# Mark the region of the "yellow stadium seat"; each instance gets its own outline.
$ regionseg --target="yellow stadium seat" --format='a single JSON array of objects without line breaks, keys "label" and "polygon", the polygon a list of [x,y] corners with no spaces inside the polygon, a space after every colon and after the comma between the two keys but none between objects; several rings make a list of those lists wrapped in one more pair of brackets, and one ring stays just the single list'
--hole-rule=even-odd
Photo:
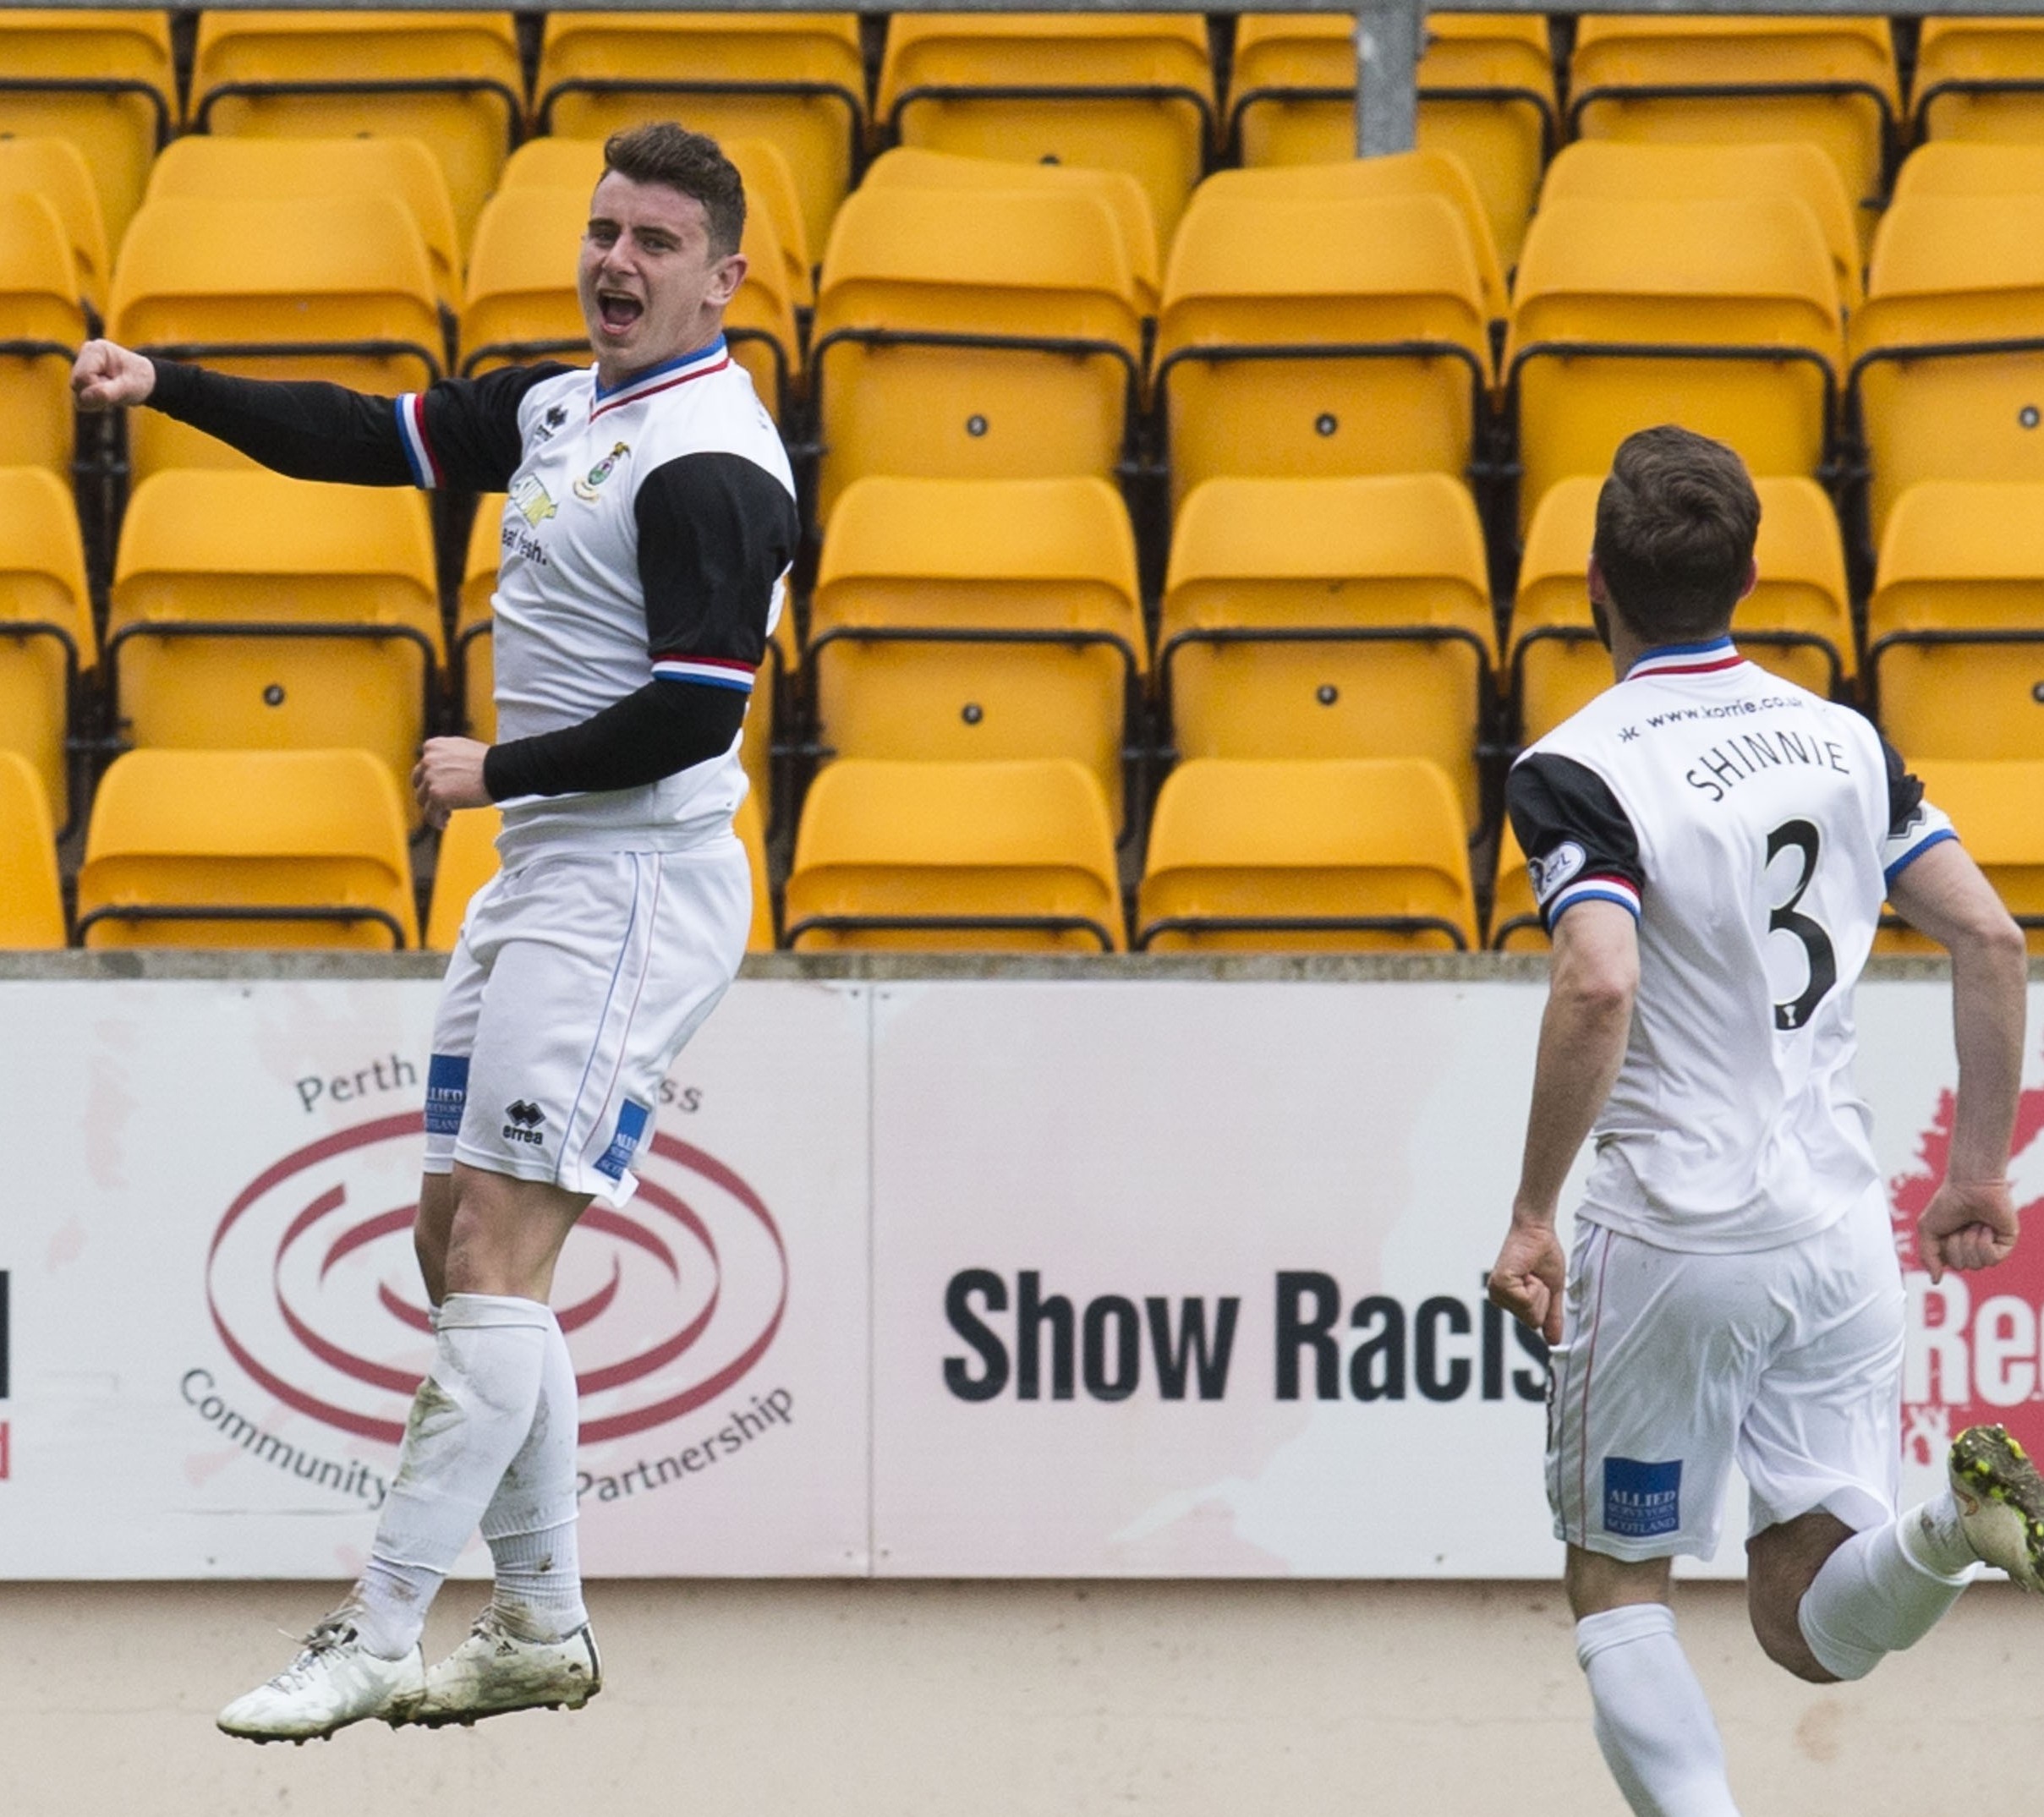
[{"label": "yellow stadium seat", "polygon": [[0,950],[61,949],[67,942],[55,839],[44,787],[30,764],[15,751],[0,748]]},{"label": "yellow stadium seat", "polygon": [[1867,506],[1872,542],[1879,548],[1897,499],[1922,479],[2044,479],[2044,192],[2024,194],[1915,196],[1891,206],[1877,236],[1865,303],[1849,324],[1851,416],[1870,460]]},{"label": "yellow stadium seat", "polygon": [[901,14],[890,18],[875,109],[891,136],[901,145],[992,158],[1126,170],[1143,184],[1160,233],[1168,241],[1212,145],[1214,94],[1205,21],[1196,14]]},{"label": "yellow stadium seat", "polygon": [[1214,172],[1196,191],[1195,207],[1213,200],[1329,200],[1423,194],[1439,195],[1455,209],[1467,231],[1489,317],[1501,324],[1509,312],[1509,293],[1488,215],[1466,167],[1452,154],[1422,151],[1318,164],[1291,164]]},{"label": "yellow stadium seat", "polygon": [[[2030,952],[2044,955],[2044,761],[1914,760],[1909,765],[1924,784],[1926,800],[1948,814],[1965,846],[2026,933]],[[1943,949],[1891,915],[1884,917],[1875,950],[1890,954],[1939,954]]]},{"label": "yellow stadium seat", "polygon": [[1911,122],[1915,135],[1927,140],[2007,144],[2044,141],[2044,20],[2033,17],[1925,18],[1921,27],[1911,93]]},{"label": "yellow stadium seat", "polygon": [[74,142],[57,137],[0,138],[0,194],[38,194],[51,205],[68,238],[79,296],[92,311],[103,314],[112,271],[98,192],[84,157]]},{"label": "yellow stadium seat", "polygon": [[1805,140],[1819,145],[1833,159],[1857,211],[1864,243],[1878,210],[1900,105],[1899,76],[1889,25],[1878,17],[1794,17],[1587,14],[1580,21],[1570,68],[1570,123],[1579,138],[1702,142]]},{"label": "yellow stadium seat", "polygon": [[438,301],[451,312],[461,303],[463,255],[445,172],[428,146],[418,140],[398,137],[283,140],[253,140],[187,134],[168,145],[151,171],[146,200],[290,200],[338,196],[386,196],[399,200],[415,221],[425,245]]},{"label": "yellow stadium seat", "polygon": [[1157,800],[1138,901],[1136,947],[1151,951],[1471,950],[1480,943],[1463,824],[1449,779],[1425,760],[1319,759],[1316,760],[1198,759],[1180,764],[1165,780]]},{"label": "yellow stadium seat", "polygon": [[1756,474],[1817,473],[1827,466],[1842,346],[1838,282],[1819,223],[1805,202],[1773,194],[1737,200],[1563,200],[1536,215],[1515,278],[1514,314],[1505,354],[1507,410],[1515,423],[1521,473],[1519,519],[1522,532],[1548,487],[1570,474],[1604,474],[1619,441],[1637,429],[1671,421],[1729,442]]},{"label": "yellow stadium seat", "polygon": [[0,193],[0,466],[35,465],[68,475],[74,453],[74,421],[69,386],[69,365],[90,331],[68,238],[50,202],[40,194]]},{"label": "yellow stadium seat", "polygon": [[819,249],[851,184],[864,129],[866,83],[858,16],[849,13],[774,14],[652,12],[639,13],[552,12],[546,19],[535,90],[540,133],[595,140],[647,120],[671,118],[723,141],[764,139],[781,149],[799,190],[806,244]]},{"label": "yellow stadium seat", "polygon": [[1920,145],[1905,158],[1898,172],[1889,205],[1932,197],[2020,196],[2044,193],[2044,144],[1979,143],[1957,139],[1932,140]]},{"label": "yellow stadium seat", "polygon": [[368,134],[415,138],[430,147],[444,169],[458,225],[466,239],[522,124],[523,81],[513,21],[509,13],[440,11],[251,11],[207,9],[200,17],[189,102],[195,130],[227,136],[332,139]]},{"label": "yellow stadium seat", "polygon": [[[384,395],[424,389],[439,376],[442,330],[425,242],[409,211],[388,195],[275,200],[167,199],[148,203],[136,216],[117,260],[108,332],[123,345],[255,377],[326,380]],[[130,413],[130,464],[136,478],[170,467],[253,465],[226,444],[150,410]]]},{"label": "yellow stadium seat", "polygon": [[430,514],[424,496],[408,490],[315,484],[260,471],[180,469],[155,474],[137,487],[123,525],[108,620],[109,687],[130,742],[146,747],[300,749],[358,746],[375,753],[400,784],[408,777],[435,700],[442,645]]},{"label": "yellow stadium seat", "polygon": [[385,765],[364,750],[325,751],[136,750],[118,758],[102,777],[94,802],[78,884],[78,933],[86,947],[341,947],[384,950],[415,947],[418,936],[404,819],[397,784]]},{"label": "yellow stadium seat", "polygon": [[1307,476],[1433,472],[1465,476],[1477,450],[1490,373],[1488,315],[1478,266],[1460,214],[1438,194],[1279,200],[1226,196],[1196,202],[1172,250],[1157,337],[1154,384],[1166,427],[1174,505],[1203,480],[1218,476]]},{"label": "yellow stadium seat", "polygon": [[167,11],[9,8],[0,11],[0,133],[23,139],[48,135],[66,139],[79,149],[96,184],[105,234],[116,245],[141,199],[151,162],[168,136],[176,114],[177,86]]},{"label": "yellow stadium seat", "polygon": [[[1493,239],[1506,265],[1515,263],[1555,126],[1556,97],[1547,19],[1540,15],[1428,13],[1426,42],[1418,70],[1417,145],[1422,151],[1453,156],[1464,166],[1480,194]],[[1353,107],[1357,68],[1352,15],[1323,14],[1245,14],[1237,24],[1229,129],[1245,164],[1254,167],[1324,162],[1354,156],[1356,144]]]},{"label": "yellow stadium seat", "polygon": [[[494,686],[492,600],[497,576],[505,495],[491,494],[479,497],[467,545],[455,625],[456,692],[466,734],[486,742],[495,742],[496,725]],[[792,614],[786,610],[785,605],[767,645],[766,658],[745,714],[741,757],[764,818],[770,820],[774,801],[772,748],[780,678],[791,662],[794,644]]]},{"label": "yellow stadium seat", "polygon": [[[765,140],[740,139],[721,142],[722,151],[741,173],[749,211],[764,210],[780,241],[786,293],[796,308],[809,308],[814,303],[814,265],[798,190],[787,156],[777,145]],[[511,156],[501,175],[500,191],[534,189],[578,189],[589,194],[604,173],[603,140],[554,139],[530,140]]]},{"label": "yellow stadium seat", "polygon": [[1437,473],[1347,479],[1208,480],[1186,500],[1174,535],[1159,627],[1159,682],[1175,747],[1181,758],[1425,758],[1449,780],[1465,828],[1474,829],[1482,816],[1476,747],[1491,707],[1495,633],[1482,530],[1471,498],[1460,482]]},{"label": "yellow stadium seat", "polygon": [[1495,951],[1546,951],[1549,945],[1524,857],[1508,818],[1501,825],[1488,931],[1488,947]]},{"label": "yellow stadium seat", "polygon": [[98,657],[78,518],[68,488],[40,467],[0,468],[0,747],[26,761],[43,787],[48,818],[68,832],[74,812],[67,748],[70,714],[79,698],[79,677],[95,668]]},{"label": "yellow stadium seat", "polygon": [[816,512],[823,523],[846,485],[868,473],[915,477],[1018,478],[1113,473],[1126,453],[1139,398],[1142,318],[1121,228],[1107,205],[1093,194],[899,189],[855,193],[840,212],[824,262],[809,368],[823,446]]},{"label": "yellow stadium seat", "polygon": [[[578,252],[590,216],[590,193],[578,188],[502,189],[486,204],[476,230],[462,320],[462,372],[471,376],[504,366],[551,358],[585,365],[590,358],[589,337],[576,287]],[[799,342],[770,213],[749,210],[743,238],[749,268],[725,317],[725,333],[734,358],[747,369],[763,402],[779,418],[797,369]]]},{"label": "yellow stadium seat", "polygon": [[807,661],[822,746],[841,757],[963,759],[1068,757],[1086,766],[1121,818],[1126,718],[1148,664],[1135,542],[1126,509],[1115,490],[1097,477],[1015,480],[944,480],[867,477],[847,490],[830,520],[812,600]]},{"label": "yellow stadium seat", "polygon": [[470,898],[501,868],[495,841],[501,825],[501,810],[490,806],[452,813],[440,835],[423,943],[429,950],[452,951],[456,945]]},{"label": "yellow stadium seat", "polygon": [[[1760,666],[1828,698],[1844,694],[1857,671],[1842,537],[1830,500],[1814,481],[1797,475],[1756,479],[1762,512],[1756,552],[1759,583],[1734,613],[1733,632],[1743,654]],[[1602,479],[1579,475],[1559,482],[1543,496],[1527,533],[1508,642],[1515,722],[1521,743],[1532,743],[1612,684],[1610,658],[1592,630],[1586,576]]]},{"label": "yellow stadium seat", "polygon": [[1548,167],[1541,190],[1542,205],[1571,200],[1736,200],[1752,195],[1790,195],[1808,204],[1822,232],[1838,277],[1841,299],[1847,310],[1858,306],[1863,293],[1863,249],[1855,213],[1833,162],[1809,142],[1697,144],[1581,140],[1563,149]]},{"label": "yellow stadium seat", "polygon": [[2032,482],[1924,482],[1899,499],[1887,523],[1866,623],[1870,689],[1883,731],[1909,758],[2044,758],[2044,483]]},{"label": "yellow stadium seat", "polygon": [[1145,190],[1136,178],[1125,171],[1053,164],[1024,162],[898,146],[880,155],[862,178],[862,189],[869,191],[894,189],[1011,190],[1093,194],[1106,203],[1117,224],[1127,256],[1139,309],[1144,315],[1154,316],[1161,294],[1161,265],[1154,214]]},{"label": "yellow stadium seat", "polygon": [[1110,808],[1095,778],[1071,759],[961,762],[843,759],[817,774],[804,805],[784,902],[787,945],[805,952],[867,949],[1096,953],[1123,947],[1122,915]]}]

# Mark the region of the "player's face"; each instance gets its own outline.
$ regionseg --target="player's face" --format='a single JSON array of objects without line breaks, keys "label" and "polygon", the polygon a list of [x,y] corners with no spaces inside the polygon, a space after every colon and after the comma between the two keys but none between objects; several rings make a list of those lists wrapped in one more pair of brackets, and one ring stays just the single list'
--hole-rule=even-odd
[{"label": "player's face", "polygon": [[638,183],[610,172],[595,189],[578,265],[578,291],[601,380],[607,386],[707,345],[718,331],[723,311],[746,271],[743,255],[713,254],[703,203],[663,184]]}]

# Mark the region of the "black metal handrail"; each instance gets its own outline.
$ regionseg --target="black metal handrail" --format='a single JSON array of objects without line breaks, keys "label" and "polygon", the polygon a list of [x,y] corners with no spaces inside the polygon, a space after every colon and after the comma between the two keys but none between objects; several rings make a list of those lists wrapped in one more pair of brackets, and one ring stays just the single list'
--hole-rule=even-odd
[{"label": "black metal handrail", "polygon": [[75,932],[76,944],[84,946],[85,932],[103,920],[124,922],[224,921],[272,922],[336,922],[352,924],[367,922],[381,925],[392,933],[394,950],[405,950],[407,944],[402,924],[386,910],[363,906],[329,904],[296,906],[271,905],[106,905],[88,911],[79,919]]},{"label": "black metal handrail", "polygon": [[211,132],[211,114],[219,101],[228,98],[322,97],[385,94],[490,94],[501,99],[507,110],[507,149],[515,148],[524,110],[523,98],[506,85],[490,77],[422,77],[347,79],[282,79],[229,81],[211,85],[199,101],[193,116],[192,130],[201,133]]},{"label": "black metal handrail", "polygon": [[[1543,92],[1513,85],[1421,85],[1415,90],[1418,101],[1483,102],[1532,106],[1539,116],[1542,136],[1542,162],[1544,167],[1554,150],[1558,129],[1554,101]],[[1241,161],[1242,118],[1251,107],[1269,102],[1356,104],[1356,89],[1352,83],[1345,86],[1274,84],[1245,90],[1231,98],[1226,123],[1225,154],[1234,162]]]},{"label": "black metal handrail", "polygon": [[1329,917],[1185,916],[1161,917],[1138,926],[1133,944],[1135,951],[1146,951],[1155,937],[1168,933],[1285,933],[1371,932],[1445,933],[1457,952],[1468,950],[1468,941],[1460,926],[1445,917],[1435,916],[1360,915]]},{"label": "black metal handrail", "polygon": [[1088,917],[1057,915],[823,915],[806,917],[787,928],[784,944],[792,950],[806,932],[907,931],[1088,933],[1098,940],[1103,953],[1115,950],[1115,939],[1104,924]]}]

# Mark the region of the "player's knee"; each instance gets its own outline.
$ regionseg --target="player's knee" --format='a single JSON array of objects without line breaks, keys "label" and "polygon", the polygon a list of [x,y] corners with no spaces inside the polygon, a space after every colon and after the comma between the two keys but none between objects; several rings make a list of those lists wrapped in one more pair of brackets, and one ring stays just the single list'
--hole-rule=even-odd
[{"label": "player's knee", "polygon": [[1750,1606],[1750,1615],[1755,1635],[1767,1659],[1804,1682],[1824,1686],[1841,1682],[1816,1658],[1801,1631],[1795,1608],[1755,1600]]}]

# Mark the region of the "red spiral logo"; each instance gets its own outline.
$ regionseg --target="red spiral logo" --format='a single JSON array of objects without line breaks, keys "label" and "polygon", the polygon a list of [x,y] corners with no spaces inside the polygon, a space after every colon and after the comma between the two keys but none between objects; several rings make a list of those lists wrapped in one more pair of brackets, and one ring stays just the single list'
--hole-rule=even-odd
[{"label": "red spiral logo", "polygon": [[[221,1219],[207,1251],[205,1289],[213,1327],[235,1361],[258,1385],[298,1413],[359,1437],[395,1445],[403,1439],[405,1412],[431,1353],[430,1316],[410,1241],[424,1114],[417,1110],[332,1133],[286,1155],[238,1192]],[[785,1240],[771,1212],[754,1190],[724,1163],[671,1136],[655,1133],[638,1160],[639,1192],[622,1211],[593,1204],[569,1239],[556,1279],[557,1316],[577,1356],[584,1444],[622,1438],[680,1418],[742,1381],[771,1347],[786,1312],[789,1276]]]}]

